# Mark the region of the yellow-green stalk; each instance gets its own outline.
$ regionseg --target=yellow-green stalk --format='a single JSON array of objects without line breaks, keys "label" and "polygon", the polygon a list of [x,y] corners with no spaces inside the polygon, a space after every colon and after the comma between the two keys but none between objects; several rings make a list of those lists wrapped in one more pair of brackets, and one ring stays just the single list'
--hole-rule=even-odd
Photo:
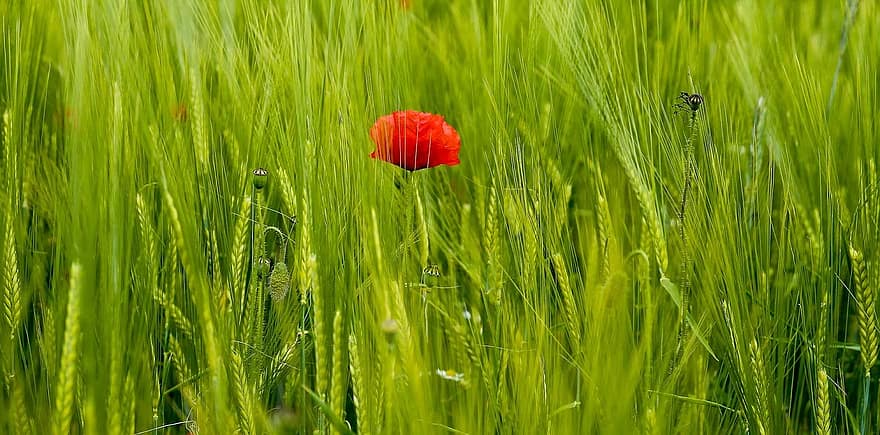
[{"label": "yellow-green stalk", "polygon": [[539,235],[533,218],[529,218],[523,224],[523,238],[524,264],[523,285],[527,288],[535,285],[536,275],[536,264],[538,261],[539,239]]},{"label": "yellow-green stalk", "polygon": [[606,282],[610,275],[610,263],[611,235],[610,231],[611,219],[608,204],[604,194],[600,191],[597,191],[597,218],[599,234],[599,247],[602,253],[601,282]]},{"label": "yellow-green stalk", "polygon": [[379,358],[377,357],[378,369],[381,374],[381,387],[376,389],[381,395],[382,418],[376,432],[381,432],[383,428],[390,427],[394,424],[394,415],[393,410],[397,396],[396,395],[395,381],[397,370],[397,348],[396,343],[399,333],[399,326],[397,321],[389,317],[384,320],[380,326],[385,342]]},{"label": "yellow-green stalk", "polygon": [[825,353],[827,338],[827,324],[829,316],[830,307],[829,292],[827,289],[823,289],[819,313],[820,313],[818,321],[816,337],[816,349],[815,349],[817,361],[822,361]]},{"label": "yellow-green stalk", "polygon": [[[376,276],[378,277],[378,280],[383,280],[385,276],[384,271],[384,261],[382,252],[381,241],[378,225],[378,221],[375,209],[371,209],[373,240],[374,238]],[[380,303],[382,305],[379,307],[382,318],[391,318],[391,299],[388,295],[387,289],[383,289],[375,293],[381,297]]]},{"label": "yellow-green stalk", "polygon": [[165,281],[164,286],[166,291],[164,292],[169,301],[175,301],[176,295],[181,285],[181,281],[179,263],[179,255],[177,247],[175,243],[167,243],[167,248],[165,254],[166,262],[165,273],[164,271]]},{"label": "yellow-green stalk", "polygon": [[418,190],[416,190],[416,206],[419,243],[419,265],[421,269],[423,269],[428,266],[429,248],[429,243],[426,218],[422,200]]}]

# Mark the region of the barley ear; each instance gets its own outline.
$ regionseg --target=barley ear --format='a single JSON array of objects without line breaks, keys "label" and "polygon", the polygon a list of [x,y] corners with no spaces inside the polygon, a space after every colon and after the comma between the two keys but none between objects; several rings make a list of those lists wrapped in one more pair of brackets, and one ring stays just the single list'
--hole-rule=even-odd
[{"label": "barley ear", "polygon": [[330,383],[328,372],[328,355],[327,326],[324,319],[325,303],[323,291],[318,282],[316,258],[313,254],[309,259],[307,265],[309,280],[311,284],[312,306],[312,335],[314,342],[316,386],[316,391],[321,398],[326,401],[328,384]]},{"label": "barley ear", "polygon": [[[227,393],[225,371],[221,371],[222,363],[221,353],[218,343],[210,292],[204,276],[195,273],[186,276],[193,278],[189,282],[193,301],[197,309],[197,317],[200,323],[201,338],[203,342],[205,357],[210,374],[212,387],[211,396],[212,404],[215,410],[221,410],[225,408],[225,402]],[[174,199],[166,184],[163,193],[168,218],[171,224],[174,242],[177,246],[178,254],[185,271],[193,272],[198,270],[185,236],[178,209],[176,208]]]},{"label": "barley ear", "polygon": [[28,412],[25,394],[25,389],[21,381],[13,383],[10,400],[11,404],[11,408],[12,420],[18,433],[34,433],[33,421]]},{"label": "barley ear", "polygon": [[754,410],[756,417],[756,421],[758,425],[757,432],[762,435],[768,433],[767,430],[770,418],[768,399],[767,393],[768,387],[766,376],[765,365],[762,351],[756,339],[752,339],[749,345],[749,354],[756,395],[757,400],[754,406]]},{"label": "barley ear", "polygon": [[611,219],[608,204],[606,198],[601,191],[597,191],[597,221],[599,233],[599,239],[601,254],[601,282],[606,283],[610,275],[610,250],[612,241],[610,231]]},{"label": "barley ear", "polygon": [[109,433],[124,433],[123,426],[125,406],[122,406],[123,402],[124,386],[125,377],[123,373],[124,369],[123,362],[123,350],[119,344],[120,338],[116,336],[112,336],[110,343],[109,388],[109,393],[106,397],[108,418],[107,429]]},{"label": "barley ear", "polygon": [[312,253],[310,231],[311,227],[310,222],[309,206],[307,193],[305,188],[301,197],[300,228],[300,241],[298,250],[300,258],[300,262],[297,268],[298,275],[297,280],[299,288],[300,303],[304,306],[308,303],[311,287],[316,284],[312,282],[313,277],[311,269],[314,264],[314,259]]},{"label": "barley ear", "polygon": [[252,204],[250,196],[245,196],[241,201],[235,226],[233,238],[234,248],[232,259],[233,293],[233,302],[239,306],[239,311],[243,301],[245,281],[247,273],[247,262],[249,250],[249,234],[248,230],[250,221],[250,212]]},{"label": "barley ear", "polygon": [[177,374],[177,381],[181,386],[181,394],[186,402],[193,407],[197,405],[195,392],[191,383],[193,380],[193,375],[191,371],[182,347],[174,334],[169,335],[168,346],[173,366]]},{"label": "barley ear", "polygon": [[193,334],[193,327],[187,316],[184,313],[166,294],[157,288],[153,288],[153,299],[165,310],[165,314],[184,335],[189,338],[192,338]]},{"label": "barley ear", "polygon": [[191,89],[191,106],[193,110],[193,139],[196,157],[199,164],[199,168],[203,171],[207,171],[208,157],[207,128],[206,123],[207,118],[203,102],[201,77],[197,68],[193,67],[190,69]]},{"label": "barley ear", "polygon": [[4,258],[3,277],[4,286],[3,293],[3,307],[4,317],[10,329],[10,341],[14,342],[19,323],[20,323],[22,310],[21,301],[21,284],[15,242],[14,219],[15,215],[12,209],[11,199],[6,208],[3,240],[4,244],[3,254]]},{"label": "barley ear", "polygon": [[230,353],[232,357],[232,386],[234,390],[234,396],[238,413],[238,421],[239,427],[242,433],[255,433],[255,429],[251,416],[253,411],[250,390],[245,368],[239,352],[233,349]]},{"label": "barley ear", "polygon": [[80,335],[80,326],[81,268],[80,264],[75,262],[70,268],[70,286],[68,296],[67,313],[65,321],[64,342],[61,359],[61,366],[58,373],[55,394],[55,408],[53,426],[55,435],[68,435],[71,431],[71,422],[73,415],[74,389],[77,376]]},{"label": "barley ear", "polygon": [[487,260],[487,277],[486,282],[488,287],[486,291],[486,295],[491,303],[497,305],[500,301],[502,295],[501,291],[502,277],[500,265],[499,241],[498,230],[498,215],[497,196],[495,188],[491,187],[489,191],[488,202],[488,209],[485,223],[483,244]]},{"label": "barley ear", "polygon": [[371,399],[370,392],[366,389],[365,368],[361,363],[361,356],[359,352],[359,347],[357,343],[357,337],[354,332],[350,332],[348,341],[349,363],[353,394],[352,398],[358,424],[359,433],[366,435],[371,435],[373,426],[372,420],[376,417],[372,413],[369,402]]},{"label": "barley ear", "polygon": [[875,301],[875,294],[869,285],[867,268],[861,252],[850,244],[849,251],[853,274],[853,279],[856,289],[855,293],[861,353],[861,357],[867,377],[876,362],[878,354],[878,338]]},{"label": "barley ear", "polygon": [[58,341],[57,336],[56,319],[55,314],[57,305],[52,304],[47,304],[42,317],[42,332],[39,338],[39,347],[45,369],[49,378],[52,379],[55,375],[58,364],[57,345]]},{"label": "barley ear", "polygon": [[831,435],[831,422],[828,377],[825,369],[820,366],[817,376],[817,387],[815,408],[816,416],[816,433],[819,435]]},{"label": "barley ear", "polygon": [[343,316],[341,312],[337,310],[334,315],[333,328],[333,368],[330,398],[330,402],[333,413],[344,421],[344,413],[345,393],[347,389],[346,370],[348,366],[345,361],[345,352],[347,345],[346,341],[348,337],[344,327]]},{"label": "barley ear", "polygon": [[577,315],[576,303],[574,298],[569,275],[566,268],[563,256],[558,252],[552,255],[553,263],[556,274],[557,282],[561,297],[564,311],[564,315],[572,342],[572,346],[579,346],[581,337],[580,330],[579,319]]}]

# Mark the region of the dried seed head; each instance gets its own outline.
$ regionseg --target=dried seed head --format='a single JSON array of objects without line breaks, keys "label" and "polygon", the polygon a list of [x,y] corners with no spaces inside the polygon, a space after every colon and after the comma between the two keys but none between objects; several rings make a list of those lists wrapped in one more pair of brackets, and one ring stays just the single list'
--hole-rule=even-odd
[{"label": "dried seed head", "polygon": [[703,98],[698,94],[690,94],[687,98],[687,103],[693,111],[697,111],[700,107],[703,101]]},{"label": "dried seed head", "polygon": [[678,98],[679,102],[674,105],[674,108],[679,112],[686,112],[690,111],[692,116],[695,116],[697,111],[700,107],[703,102],[703,97],[698,94],[690,94],[686,92],[681,92]]},{"label": "dried seed head", "polygon": [[441,271],[440,273],[439,265],[433,264],[431,264],[423,268],[422,274],[428,276],[437,277],[441,276]]},{"label": "dried seed head", "polygon": [[260,190],[264,188],[267,182],[268,176],[268,171],[261,167],[253,170],[253,184],[255,189]]}]

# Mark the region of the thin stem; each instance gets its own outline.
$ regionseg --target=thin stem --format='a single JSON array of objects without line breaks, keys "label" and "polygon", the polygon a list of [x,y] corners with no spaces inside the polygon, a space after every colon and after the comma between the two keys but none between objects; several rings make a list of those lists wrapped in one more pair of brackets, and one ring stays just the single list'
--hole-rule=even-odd
[{"label": "thin stem", "polygon": [[[247,265],[242,299],[238,304],[240,309],[238,327],[241,330],[246,314],[246,302],[248,298],[252,278],[254,274],[256,233],[255,229],[257,225],[256,218],[256,204],[251,200],[249,224],[250,230],[249,260]],[[251,194],[251,198],[257,198],[256,189],[252,187]]]},{"label": "thin stem", "polygon": [[849,0],[848,3],[847,14],[843,25],[841,37],[839,45],[839,54],[835,70],[833,77],[832,84],[826,109],[826,114],[830,113],[835,96],[839,74],[842,67],[843,59],[848,42],[849,31],[855,18],[858,8],[858,0]]},{"label": "thin stem", "polygon": [[871,383],[870,374],[869,372],[864,375],[862,386],[862,393],[860,398],[859,419],[860,434],[866,434],[868,427],[868,406],[870,402],[870,385]]},{"label": "thin stem", "polygon": [[678,342],[674,362],[678,363],[682,358],[687,334],[687,318],[689,311],[690,280],[689,275],[690,261],[689,257],[686,224],[686,210],[687,200],[692,181],[694,166],[693,159],[693,142],[695,135],[696,116],[697,112],[692,110],[688,128],[690,133],[685,142],[684,183],[678,216],[679,222],[679,233],[682,245],[682,258],[680,270],[681,284],[681,303],[679,311],[679,323]]},{"label": "thin stem", "polygon": [[272,231],[276,233],[278,237],[281,249],[279,257],[276,262],[284,262],[286,257],[286,244],[287,239],[283,232],[278,228],[274,226],[266,226],[263,231],[263,252],[268,252],[266,245],[265,247],[266,240],[265,233]]}]

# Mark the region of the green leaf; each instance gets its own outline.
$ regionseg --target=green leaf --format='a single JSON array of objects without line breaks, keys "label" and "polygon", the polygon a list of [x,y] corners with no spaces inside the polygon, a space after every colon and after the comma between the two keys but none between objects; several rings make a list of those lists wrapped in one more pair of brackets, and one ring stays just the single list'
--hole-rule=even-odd
[{"label": "green leaf", "polygon": [[[698,340],[712,357],[714,360],[718,361],[718,359],[711,348],[707,340],[703,335],[697,326],[690,313],[686,313],[686,320],[688,325]],[[670,295],[677,307],[681,308],[681,295],[678,286],[666,277],[661,277],[660,281],[661,285],[667,292]]]},{"label": "green leaf", "polygon": [[318,406],[320,410],[324,413],[328,420],[340,433],[348,435],[356,435],[340,417],[335,414],[327,403],[322,400],[319,395],[309,388],[304,385],[302,387]]}]

